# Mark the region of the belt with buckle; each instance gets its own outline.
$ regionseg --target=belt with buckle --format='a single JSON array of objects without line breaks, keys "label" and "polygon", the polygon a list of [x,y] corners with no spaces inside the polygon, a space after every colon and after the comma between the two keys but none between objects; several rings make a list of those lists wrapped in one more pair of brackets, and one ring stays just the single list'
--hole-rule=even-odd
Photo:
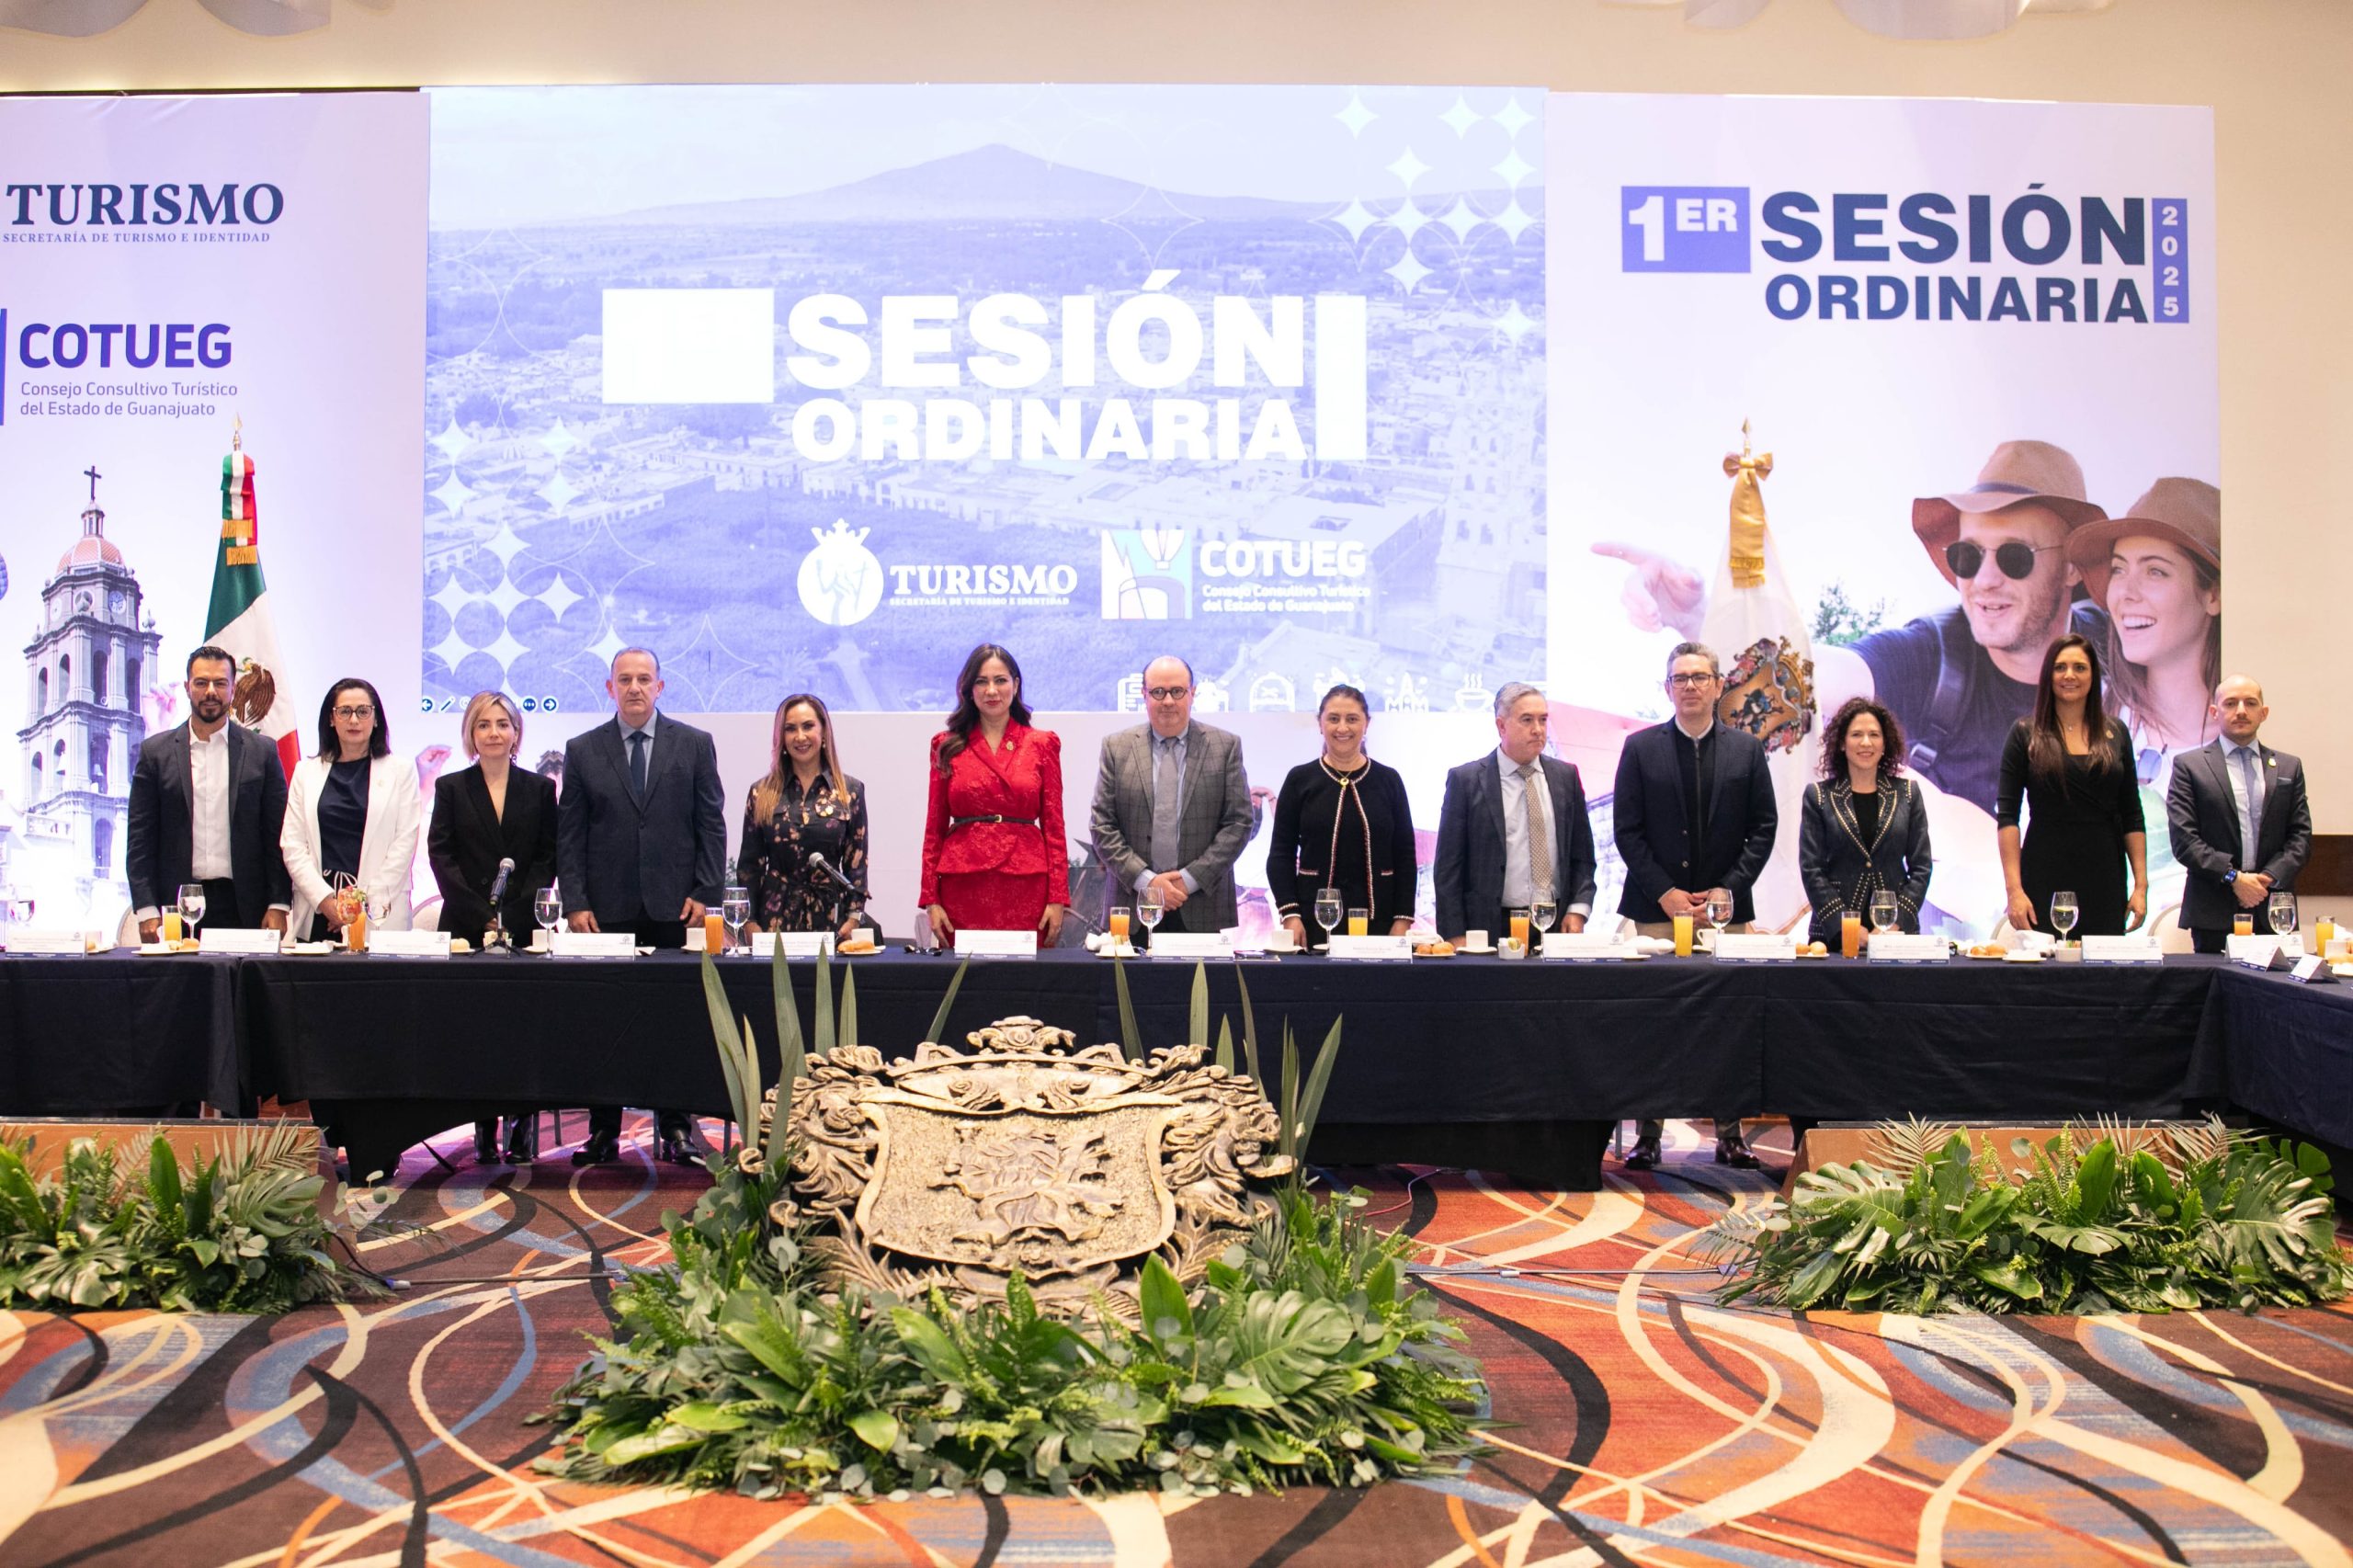
[{"label": "belt with buckle", "polygon": [[950,830],[963,826],[981,824],[992,824],[1036,827],[1040,825],[1039,819],[1017,819],[1000,813],[975,816],[951,817],[948,825]]}]

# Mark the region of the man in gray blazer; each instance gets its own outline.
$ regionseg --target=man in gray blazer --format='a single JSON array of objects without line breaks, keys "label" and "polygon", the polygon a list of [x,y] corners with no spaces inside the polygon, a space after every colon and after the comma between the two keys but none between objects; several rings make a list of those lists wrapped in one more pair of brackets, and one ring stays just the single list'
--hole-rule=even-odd
[{"label": "man in gray blazer", "polygon": [[1189,664],[1178,657],[1165,654],[1148,663],[1143,672],[1149,723],[1109,734],[1103,742],[1090,816],[1095,855],[1105,869],[1105,909],[1130,903],[1147,888],[1158,892],[1165,909],[1163,929],[1211,934],[1238,922],[1232,866],[1251,834],[1251,808],[1239,737],[1191,720],[1195,683]]},{"label": "man in gray blazer", "polygon": [[[616,703],[616,721],[578,734],[567,744],[558,813],[558,874],[568,923],[573,930],[631,932],[641,944],[675,949],[684,946],[686,929],[721,899],[725,848],[724,803],[711,735],[658,713],[656,703],[664,687],[654,653],[633,647],[615,654],[607,688]],[[683,1165],[699,1163],[707,1149],[685,1112],[658,1110],[657,1153]],[[620,1107],[590,1107],[590,1134],[574,1158],[576,1165],[600,1164],[617,1157]]]},{"label": "man in gray blazer", "polygon": [[290,901],[290,878],[278,847],[288,788],[277,746],[267,737],[230,718],[236,665],[230,653],[208,643],[189,654],[186,668],[189,721],[142,743],[131,782],[124,868],[142,941],[157,940],[162,909],[176,903],[180,885],[200,882],[207,892],[204,924],[218,928],[263,926],[284,932]]},{"label": "man in gray blazer", "polygon": [[[1549,703],[1540,689],[1512,681],[1499,690],[1495,700],[1497,749],[1449,770],[1444,790],[1433,867],[1434,916],[1440,937],[1458,941],[1472,928],[1507,936],[1507,911],[1542,901],[1555,903],[1562,931],[1582,932],[1595,896],[1597,857],[1580,776],[1574,766],[1544,754],[1549,738]],[[1529,787],[1540,773],[1544,787],[1530,804]]]},{"label": "man in gray blazer", "polygon": [[2253,911],[2257,932],[2269,929],[2263,907],[2272,892],[2290,891],[2310,851],[2311,821],[2304,778],[2299,758],[2260,744],[2257,732],[2269,714],[2260,686],[2249,676],[2234,676],[2218,686],[2211,706],[2222,731],[2218,741],[2176,757],[2168,790],[2167,819],[2171,847],[2187,872],[2178,925],[2192,933],[2196,951],[2222,953],[2235,914]]}]

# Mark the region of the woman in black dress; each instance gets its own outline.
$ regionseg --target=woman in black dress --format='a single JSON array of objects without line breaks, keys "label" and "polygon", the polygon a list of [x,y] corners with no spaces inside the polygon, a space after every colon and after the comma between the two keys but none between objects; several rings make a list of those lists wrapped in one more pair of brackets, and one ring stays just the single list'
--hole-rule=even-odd
[{"label": "woman in black dress", "polygon": [[[749,928],[756,933],[832,931],[842,940],[853,936],[863,915],[869,852],[867,809],[862,783],[842,771],[828,710],[814,695],[795,694],[779,704],[773,727],[771,771],[750,790],[739,850],[739,875],[752,903]],[[859,891],[854,892],[810,862],[815,854]]]},{"label": "woman in black dress", "polygon": [[1361,690],[1344,685],[1332,687],[1318,705],[1318,724],[1324,743],[1319,758],[1290,770],[1279,793],[1269,841],[1267,877],[1278,917],[1297,941],[1323,943],[1323,928],[1312,922],[1316,891],[1326,886],[1339,890],[1343,909],[1366,908],[1370,934],[1404,935],[1410,930],[1415,909],[1416,870],[1415,835],[1405,788],[1397,771],[1369,757],[1363,749],[1370,711]]},{"label": "woman in black dress", "polygon": [[[2052,892],[2071,890],[2077,897],[2079,915],[2071,935],[2123,935],[2142,925],[2147,915],[2146,836],[2132,751],[2126,728],[2105,713],[2097,651],[2086,638],[2071,634],[2052,645],[2040,674],[2033,715],[2014,724],[2002,755],[1996,820],[2012,927],[2056,934],[2049,919]],[[2030,828],[2020,842],[2020,801],[2025,801]],[[2129,864],[2132,887],[2128,898],[2124,874]]]},{"label": "woman in black dress", "polygon": [[1870,699],[1858,697],[1842,705],[1823,734],[1824,778],[1808,786],[1802,799],[1799,868],[1811,902],[1811,938],[1836,947],[1843,915],[1852,914],[1869,925],[1870,899],[1881,891],[1894,895],[1900,930],[1916,933],[1932,869],[1927,817],[1917,782],[1901,776],[1904,737],[1893,713]]},{"label": "woman in black dress", "polygon": [[[524,733],[521,714],[505,694],[485,690],[471,699],[461,722],[460,745],[476,766],[441,774],[436,780],[434,809],[426,840],[428,863],[442,897],[438,929],[478,944],[494,924],[516,944],[528,943],[533,926],[535,897],[556,878],[557,790],[552,780],[514,764]],[[507,1114],[504,1156],[509,1164],[530,1164],[537,1154],[537,1111],[518,1108]],[[478,1164],[492,1165],[501,1157],[495,1119],[476,1122],[475,1152]],[[514,863],[495,910],[488,900],[504,859]]]}]

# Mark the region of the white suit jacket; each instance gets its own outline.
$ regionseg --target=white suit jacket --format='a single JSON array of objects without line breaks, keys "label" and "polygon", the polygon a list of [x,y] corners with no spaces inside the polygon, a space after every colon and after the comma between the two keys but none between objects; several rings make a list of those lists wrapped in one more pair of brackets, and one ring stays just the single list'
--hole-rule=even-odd
[{"label": "white suit jacket", "polygon": [[[410,887],[422,816],[421,800],[414,761],[397,754],[373,758],[369,778],[368,807],[358,878],[368,892],[371,924],[378,928],[402,930],[412,926]],[[318,805],[329,766],[313,756],[299,761],[290,780],[280,846],[292,887],[289,931],[298,941],[307,935],[313,916],[332,892],[320,865]]]}]

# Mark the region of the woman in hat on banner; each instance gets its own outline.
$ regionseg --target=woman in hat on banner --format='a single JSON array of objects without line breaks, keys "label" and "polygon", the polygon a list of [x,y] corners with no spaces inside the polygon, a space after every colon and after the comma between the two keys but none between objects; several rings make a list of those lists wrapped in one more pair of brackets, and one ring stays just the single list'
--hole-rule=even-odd
[{"label": "woman in hat on banner", "polygon": [[2159,479],[2124,515],[2079,528],[2069,538],[2069,557],[2109,621],[2103,652],[2110,711],[2128,725],[2134,739],[2140,781],[2163,790],[2166,756],[2207,744],[2218,732],[2211,710],[2212,695],[2221,678],[2219,493],[2215,486],[2185,477]]}]

